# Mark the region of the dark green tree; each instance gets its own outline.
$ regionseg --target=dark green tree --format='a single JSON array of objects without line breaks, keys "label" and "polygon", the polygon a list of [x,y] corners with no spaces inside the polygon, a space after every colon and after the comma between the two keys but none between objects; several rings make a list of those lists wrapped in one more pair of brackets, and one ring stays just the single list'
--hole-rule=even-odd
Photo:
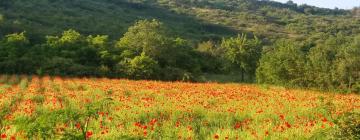
[{"label": "dark green tree", "polygon": [[263,52],[263,56],[261,57],[259,66],[256,73],[257,80],[259,83],[263,83],[280,85],[295,86],[299,86],[304,85],[304,76],[306,59],[305,58],[305,54],[301,51],[301,47],[296,45],[295,46],[296,42],[290,41],[286,41],[282,40],[275,43],[274,48]]},{"label": "dark green tree", "polygon": [[334,62],[334,67],[333,71],[334,78],[340,86],[339,89],[346,89],[350,92],[360,92],[360,44],[359,39],[360,41],[360,36],[356,36],[353,42],[353,43],[348,45],[348,46],[340,48],[336,56],[336,60]]},{"label": "dark green tree", "polygon": [[29,46],[28,46],[30,43],[28,39],[25,35],[25,31],[21,33],[17,33],[11,34],[6,36],[1,43],[0,48],[0,68],[2,72],[9,73],[22,73],[24,69],[22,69],[25,64],[21,62],[20,61],[29,48]]}]

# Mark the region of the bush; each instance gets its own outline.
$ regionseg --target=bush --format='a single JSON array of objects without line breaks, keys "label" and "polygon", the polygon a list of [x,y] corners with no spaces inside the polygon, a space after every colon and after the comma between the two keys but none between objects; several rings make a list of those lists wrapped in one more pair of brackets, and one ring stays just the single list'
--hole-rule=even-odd
[{"label": "bush", "polygon": [[137,56],[128,63],[128,68],[127,72],[129,76],[135,79],[152,79],[156,77],[159,67],[157,61],[156,61],[149,57],[144,54],[140,55],[142,56]]}]

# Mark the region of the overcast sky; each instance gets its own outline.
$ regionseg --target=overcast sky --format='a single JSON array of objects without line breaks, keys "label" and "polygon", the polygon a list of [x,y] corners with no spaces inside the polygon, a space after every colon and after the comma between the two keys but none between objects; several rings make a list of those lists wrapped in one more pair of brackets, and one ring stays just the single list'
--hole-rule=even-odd
[{"label": "overcast sky", "polygon": [[[291,0],[294,2],[299,4],[303,4],[306,3],[306,4],[320,7],[329,8],[333,8],[337,7],[343,9],[350,9],[356,6],[360,6],[360,0]],[[273,0],[276,1],[282,2],[286,2],[289,0]]]}]

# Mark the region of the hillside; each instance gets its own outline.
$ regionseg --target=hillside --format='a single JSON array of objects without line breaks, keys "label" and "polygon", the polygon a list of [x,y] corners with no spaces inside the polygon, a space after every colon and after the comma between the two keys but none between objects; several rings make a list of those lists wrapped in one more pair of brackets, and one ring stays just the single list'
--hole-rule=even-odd
[{"label": "hillside", "polygon": [[26,31],[33,37],[42,37],[46,35],[50,35],[59,34],[65,30],[70,29],[74,29],[85,34],[106,34],[115,39],[117,39],[126,32],[127,28],[132,25],[137,21],[141,19],[158,19],[166,24],[172,30],[174,34],[179,34],[187,38],[200,38],[203,36],[219,35],[224,36],[234,31],[225,27],[203,22],[191,16],[177,13],[163,7],[148,4],[128,2],[121,0],[74,0],[70,1],[56,0],[34,0],[30,1],[24,0],[13,0],[11,1],[0,1],[0,12],[4,17],[4,22],[1,27],[1,33],[4,34]]},{"label": "hillside", "polygon": [[156,18],[163,22],[171,29],[173,33],[187,39],[198,40],[218,39],[238,33],[244,33],[255,34],[264,38],[274,39],[282,37],[301,38],[308,35],[321,32],[326,33],[346,32],[348,34],[359,33],[359,20],[354,20],[349,11],[324,9],[305,5],[299,6],[292,3],[283,4],[270,1],[238,0],[140,0],[74,0],[70,1],[58,0],[11,0],[11,1],[0,1],[0,12],[5,19],[0,28],[1,34],[25,31],[34,38],[40,38],[46,35],[60,34],[63,30],[74,29],[85,34],[107,34],[112,38],[117,39],[125,32],[130,25],[141,19],[151,19]]}]

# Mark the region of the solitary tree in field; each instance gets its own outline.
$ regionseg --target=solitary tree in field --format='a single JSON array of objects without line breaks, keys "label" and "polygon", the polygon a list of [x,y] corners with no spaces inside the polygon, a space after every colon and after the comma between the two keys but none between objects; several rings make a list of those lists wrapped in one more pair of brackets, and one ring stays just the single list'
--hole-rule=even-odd
[{"label": "solitary tree in field", "polygon": [[257,62],[260,56],[261,52],[261,41],[257,38],[251,39],[247,38],[247,36],[243,34],[244,35],[238,35],[235,39],[234,37],[227,39],[223,39],[221,46],[221,47],[224,51],[225,52],[224,57],[239,68],[241,73],[242,81],[244,81],[245,74],[252,75],[254,74],[256,68]]}]

